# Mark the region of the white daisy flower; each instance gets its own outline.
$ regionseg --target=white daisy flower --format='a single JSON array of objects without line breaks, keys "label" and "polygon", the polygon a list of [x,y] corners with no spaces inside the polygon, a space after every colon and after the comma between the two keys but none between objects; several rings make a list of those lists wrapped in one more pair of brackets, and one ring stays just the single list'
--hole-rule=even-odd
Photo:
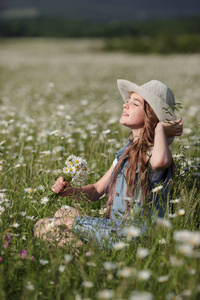
[{"label": "white daisy flower", "polygon": [[0,207],[0,216],[5,210],[5,208],[1,206]]},{"label": "white daisy flower", "polygon": [[94,286],[92,282],[88,281],[83,281],[82,284],[85,288],[92,288]]},{"label": "white daisy flower", "polygon": [[10,225],[14,228],[18,228],[20,225],[20,224],[16,222],[14,223],[12,224],[14,225]]},{"label": "white daisy flower", "polygon": [[117,242],[119,243],[115,243],[113,246],[114,249],[116,250],[120,250],[124,248],[129,245],[129,244],[122,242]]},{"label": "white daisy flower", "polygon": [[42,203],[40,204],[45,204],[43,205],[47,204],[48,200],[49,202],[49,198],[47,197],[43,197],[45,198],[42,198],[40,202]]},{"label": "white daisy flower", "polygon": [[130,300],[153,300],[154,298],[154,297],[151,293],[143,291],[142,292],[138,291],[134,291],[131,295],[129,299]]},{"label": "white daisy flower", "polygon": [[65,262],[68,263],[72,260],[73,256],[70,254],[65,254],[64,257]]},{"label": "white daisy flower", "polygon": [[134,226],[129,226],[131,227],[125,227],[123,230],[124,233],[129,241],[133,238],[135,238],[139,236],[141,232],[140,229]]},{"label": "white daisy flower", "polygon": [[128,278],[133,276],[136,275],[136,269],[135,269],[131,267],[125,267],[124,269],[118,270],[117,275],[120,277],[124,278]]},{"label": "white daisy flower", "polygon": [[142,259],[143,258],[147,257],[149,254],[149,250],[146,248],[140,248],[140,246],[137,250],[137,256]]},{"label": "white daisy flower", "polygon": [[164,186],[160,185],[158,186],[153,189],[152,190],[153,193],[156,193],[163,189],[163,187]]},{"label": "white daisy flower", "polygon": [[34,190],[33,189],[29,187],[30,188],[25,188],[24,190],[25,192],[30,194],[33,193]]},{"label": "white daisy flower", "polygon": [[49,261],[48,260],[40,259],[40,264],[45,265],[49,263]]},{"label": "white daisy flower", "polygon": [[171,222],[167,219],[162,218],[158,218],[157,220],[157,224],[164,227],[169,228],[167,229],[171,228]]},{"label": "white daisy flower", "polygon": [[168,275],[163,275],[165,276],[159,276],[157,280],[157,281],[161,283],[164,282],[168,281],[169,277]]},{"label": "white daisy flower", "polygon": [[65,265],[60,265],[58,269],[59,272],[62,273],[63,273],[65,269]]},{"label": "white daisy flower", "polygon": [[112,290],[105,289],[103,290],[98,292],[97,294],[97,298],[103,300],[112,299],[114,295],[114,294]]},{"label": "white daisy flower", "polygon": [[150,271],[146,270],[142,270],[138,272],[137,276],[139,280],[144,281],[148,280],[149,279],[151,275]]},{"label": "white daisy flower", "polygon": [[178,209],[178,215],[181,216],[185,215],[185,210],[184,209],[180,209],[179,211]]}]

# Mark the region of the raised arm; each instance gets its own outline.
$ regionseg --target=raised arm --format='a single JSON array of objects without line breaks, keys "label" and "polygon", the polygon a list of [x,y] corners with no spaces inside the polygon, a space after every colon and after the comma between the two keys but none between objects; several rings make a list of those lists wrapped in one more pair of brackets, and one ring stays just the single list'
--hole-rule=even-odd
[{"label": "raised arm", "polygon": [[112,172],[114,168],[113,164],[110,168],[102,178],[95,183],[80,187],[71,187],[70,184],[64,181],[65,179],[64,177],[60,177],[51,188],[55,193],[60,193],[58,194],[62,197],[72,197],[76,198],[77,201],[97,201],[102,195],[108,191],[110,181]]},{"label": "raised arm", "polygon": [[154,145],[150,161],[151,166],[153,169],[158,171],[163,170],[170,166],[172,161],[172,155],[169,147],[167,142],[167,138],[170,138],[176,136],[180,136],[182,133],[183,128],[182,119],[177,120],[169,122],[159,122],[156,127],[155,130]]}]

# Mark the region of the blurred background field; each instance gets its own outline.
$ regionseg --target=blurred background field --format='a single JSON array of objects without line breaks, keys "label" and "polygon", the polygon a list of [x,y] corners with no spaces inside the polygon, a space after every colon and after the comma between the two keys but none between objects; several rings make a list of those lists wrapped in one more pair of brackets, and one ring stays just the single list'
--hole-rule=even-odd
[{"label": "blurred background field", "polygon": [[[120,52],[112,53],[102,50],[102,39],[47,39],[7,39],[0,42],[0,103],[1,107],[0,154],[1,195],[0,214],[1,242],[0,255],[0,299],[131,299],[177,299],[198,299],[200,289],[198,280],[199,276],[198,262],[199,258],[199,205],[200,201],[199,188],[199,116],[200,74],[198,54],[172,55],[133,55]],[[86,183],[93,182],[100,178],[112,163],[116,152],[127,140],[128,130],[119,126],[118,122],[122,109],[123,103],[118,91],[116,81],[119,77],[141,84],[152,79],[158,79],[169,85],[174,92],[177,101],[184,107],[176,115],[183,118],[184,128],[183,137],[175,139],[172,150],[177,167],[171,199],[175,201],[173,214],[166,217],[165,221],[155,228],[151,228],[147,236],[141,236],[138,243],[132,240],[127,248],[107,250],[96,249],[92,241],[81,248],[72,248],[69,244],[62,248],[49,247],[48,243],[34,239],[33,227],[37,220],[43,217],[50,217],[63,205],[71,205],[92,216],[103,216],[101,208],[106,203],[106,197],[96,203],[80,204],[70,199],[59,199],[53,202],[49,200],[44,204],[43,198],[48,195],[50,187],[57,177],[61,175],[65,159],[70,155],[79,155],[87,160],[90,170]],[[182,240],[175,241],[174,235],[178,231],[182,231]],[[145,248],[145,255],[140,254],[140,248]],[[192,231],[196,234],[197,238],[193,238]]]}]

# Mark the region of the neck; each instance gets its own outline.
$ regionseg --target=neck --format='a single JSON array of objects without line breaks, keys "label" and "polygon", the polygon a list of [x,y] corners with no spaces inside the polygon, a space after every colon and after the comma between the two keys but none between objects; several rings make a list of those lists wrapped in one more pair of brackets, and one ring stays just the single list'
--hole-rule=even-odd
[{"label": "neck", "polygon": [[141,129],[136,129],[138,130],[133,129],[135,130],[132,130],[132,134],[133,134],[134,141],[138,140],[140,136]]}]

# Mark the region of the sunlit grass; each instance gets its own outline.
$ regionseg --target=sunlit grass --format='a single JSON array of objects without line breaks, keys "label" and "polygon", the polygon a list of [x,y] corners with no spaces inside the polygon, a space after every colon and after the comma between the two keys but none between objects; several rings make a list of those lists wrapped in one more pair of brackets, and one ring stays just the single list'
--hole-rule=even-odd
[{"label": "sunlit grass", "polygon": [[[143,299],[141,293],[145,293],[146,299],[197,299],[200,292],[198,263],[200,255],[199,248],[200,243],[199,228],[200,183],[199,146],[199,100],[200,90],[199,55],[169,56],[135,56],[120,54],[109,54],[100,52],[95,41],[17,40],[8,42],[3,41],[0,48],[1,55],[0,112],[0,173],[1,177],[0,192],[0,236],[1,240],[0,253],[0,299]],[[63,205],[71,205],[92,216],[102,216],[100,210],[105,203],[106,197],[95,203],[80,203],[61,198],[45,204],[40,202],[49,192],[50,186],[62,172],[66,158],[70,155],[83,157],[88,163],[90,170],[86,183],[94,182],[100,178],[112,163],[116,152],[127,140],[128,131],[120,126],[118,122],[122,106],[122,102],[116,84],[116,78],[124,78],[140,84],[152,79],[158,79],[167,83],[173,90],[178,102],[182,103],[184,109],[176,114],[183,117],[184,127],[183,137],[175,139],[172,150],[177,167],[171,196],[173,211],[154,227],[150,227],[148,235],[141,235],[111,249],[99,249],[95,247],[92,240],[82,247],[67,245],[61,248],[33,238],[33,227],[37,220],[44,217],[51,217]]]}]

